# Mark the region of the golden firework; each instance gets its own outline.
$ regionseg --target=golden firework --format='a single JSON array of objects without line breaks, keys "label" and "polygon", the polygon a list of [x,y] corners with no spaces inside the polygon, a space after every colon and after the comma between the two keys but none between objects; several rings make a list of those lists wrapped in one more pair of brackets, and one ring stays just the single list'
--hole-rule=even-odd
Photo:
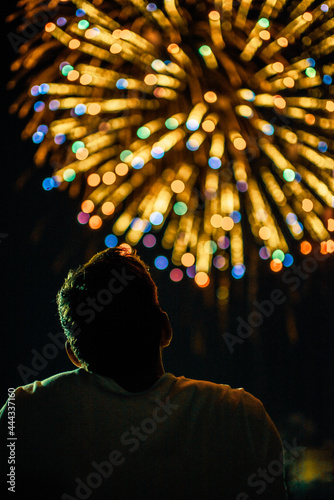
[{"label": "golden firework", "polygon": [[[241,278],[245,272],[246,222],[260,248],[260,258],[271,258],[271,269],[277,271],[293,262],[289,248],[294,240],[300,242],[300,251],[305,254],[308,240],[320,242],[322,253],[333,253],[334,243],[329,234],[333,231],[334,181],[333,137],[334,117],[332,52],[334,48],[333,0],[323,2],[271,0],[256,3],[251,0],[223,1],[168,0],[152,3],[142,0],[114,1],[52,0],[47,6],[58,11],[55,19],[45,25],[45,30],[21,45],[20,55],[12,67],[19,73],[11,86],[22,76],[28,78],[30,93],[20,97],[12,107],[22,117],[30,115],[23,134],[39,145],[35,159],[38,166],[48,162],[56,168],[44,183],[45,189],[70,185],[74,191],[86,186],[78,220],[96,230],[105,224],[112,227],[111,235],[120,236],[131,246],[143,239],[149,242],[150,233],[162,230],[162,247],[171,251],[174,266],[194,267],[198,286],[206,286],[212,265],[222,270],[230,267],[234,278]],[[26,19],[46,9],[46,4],[35,0],[25,0]]]}]

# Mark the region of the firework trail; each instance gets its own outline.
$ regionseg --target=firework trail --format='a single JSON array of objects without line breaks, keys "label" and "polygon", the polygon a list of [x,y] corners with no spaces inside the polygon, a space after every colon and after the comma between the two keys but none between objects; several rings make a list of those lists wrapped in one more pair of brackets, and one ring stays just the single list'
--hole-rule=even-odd
[{"label": "firework trail", "polygon": [[212,265],[222,270],[229,268],[234,279],[244,276],[250,230],[258,246],[260,259],[270,259],[271,270],[277,271],[293,263],[293,249],[306,254],[313,249],[310,241],[319,242],[323,253],[334,252],[334,243],[330,235],[334,228],[333,92],[332,86],[334,37],[333,0],[324,2],[273,0],[257,2],[251,0],[181,1],[173,0],[151,3],[142,0],[89,2],[80,0],[41,2],[37,0],[21,2],[28,20],[49,8],[57,9],[57,16],[32,38],[21,45],[19,56],[13,65],[16,74],[10,86],[23,79],[29,86],[12,107],[12,111],[29,118],[23,134],[39,145],[34,159],[39,167],[48,162],[56,168],[43,184],[45,189],[68,187],[84,197],[77,220],[95,230],[105,224],[112,229],[109,246],[121,236],[131,246],[142,240],[147,247],[154,246],[154,232],[162,230],[162,247],[172,250],[172,261],[175,266],[184,266],[200,287],[207,285]]}]

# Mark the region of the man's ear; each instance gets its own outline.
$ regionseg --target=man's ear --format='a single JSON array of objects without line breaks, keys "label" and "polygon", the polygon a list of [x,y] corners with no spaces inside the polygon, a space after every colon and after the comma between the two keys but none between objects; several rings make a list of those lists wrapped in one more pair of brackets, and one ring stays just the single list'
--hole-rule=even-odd
[{"label": "man's ear", "polygon": [[162,311],[161,312],[161,338],[160,345],[162,348],[166,347],[170,344],[173,335],[172,330],[168,316],[166,312]]},{"label": "man's ear", "polygon": [[74,353],[68,341],[67,342],[66,340],[65,345],[66,352],[71,362],[76,366],[80,368],[82,367],[82,365],[77,358]]}]

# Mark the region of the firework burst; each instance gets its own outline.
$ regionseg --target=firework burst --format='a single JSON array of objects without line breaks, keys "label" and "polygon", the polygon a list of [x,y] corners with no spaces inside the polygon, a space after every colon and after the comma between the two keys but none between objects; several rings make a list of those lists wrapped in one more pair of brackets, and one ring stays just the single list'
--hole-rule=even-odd
[{"label": "firework burst", "polygon": [[[39,167],[49,161],[55,170],[44,182],[45,189],[70,187],[73,192],[84,193],[78,221],[94,230],[106,225],[112,229],[108,242],[120,237],[133,246],[143,239],[145,246],[154,245],[154,232],[162,230],[162,246],[171,251],[174,266],[184,266],[200,286],[206,286],[212,265],[222,270],[230,268],[233,278],[241,278],[245,271],[245,257],[250,230],[253,234],[262,259],[270,259],[272,271],[277,271],[293,262],[289,247],[307,254],[312,247],[309,241],[319,242],[324,253],[334,251],[330,233],[333,229],[334,172],[333,147],[334,111],[331,58],[334,45],[333,0],[324,2],[272,0],[257,2],[250,0],[181,1],[173,0],[151,3],[142,0],[94,1],[50,1],[49,6],[58,10],[58,16],[39,33],[21,46],[21,54],[13,66],[17,73],[11,87],[22,77],[29,82],[29,97],[25,92],[12,107],[21,117],[30,116],[23,134],[39,145],[35,159]],[[46,7],[37,0],[26,0],[24,4],[27,20]]]}]

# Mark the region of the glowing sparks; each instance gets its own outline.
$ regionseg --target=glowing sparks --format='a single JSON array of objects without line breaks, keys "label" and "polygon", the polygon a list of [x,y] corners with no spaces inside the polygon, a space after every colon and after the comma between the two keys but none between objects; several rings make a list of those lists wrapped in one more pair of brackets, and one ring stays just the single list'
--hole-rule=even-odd
[{"label": "glowing sparks", "polygon": [[[293,240],[299,241],[300,253],[306,255],[312,251],[311,239],[321,244],[322,252],[331,253],[333,246],[329,233],[333,231],[334,183],[332,174],[334,170],[333,148],[334,108],[332,85],[333,68],[329,61],[333,50],[333,3],[318,4],[303,2],[288,12],[284,2],[264,2],[261,8],[250,0],[234,7],[232,3],[187,1],[156,3],[129,0],[125,10],[122,2],[69,0],[58,5],[58,20],[46,24],[43,35],[22,45],[14,70],[31,70],[29,93],[24,101],[20,98],[11,108],[24,118],[33,107],[34,113],[23,132],[37,145],[36,162],[40,167],[49,159],[58,166],[52,177],[45,179],[43,186],[46,190],[70,183],[87,187],[78,220],[95,231],[105,225],[114,232],[105,238],[106,246],[115,246],[121,236],[130,247],[142,240],[147,249],[155,247],[156,237],[149,232],[162,230],[162,247],[172,253],[171,260],[174,266],[184,266],[186,272],[201,288],[209,285],[212,266],[222,272],[229,268],[233,278],[241,279],[246,273],[244,227],[248,223],[259,248],[259,258],[270,259],[270,268],[274,273],[292,264],[294,258],[288,252]],[[24,5],[27,18],[44,8],[37,1],[25,0]],[[158,269],[168,268],[169,260],[161,254],[154,263]],[[176,267],[168,272],[175,283],[183,278],[183,271]],[[223,285],[217,298],[227,300]]]}]

